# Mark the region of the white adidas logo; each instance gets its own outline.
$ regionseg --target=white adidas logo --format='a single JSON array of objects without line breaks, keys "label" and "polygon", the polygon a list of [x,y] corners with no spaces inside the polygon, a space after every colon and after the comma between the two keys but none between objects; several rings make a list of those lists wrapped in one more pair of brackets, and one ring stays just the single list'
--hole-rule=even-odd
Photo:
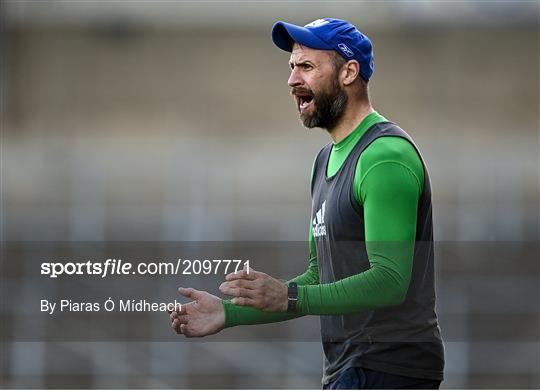
[{"label": "white adidas logo", "polygon": [[324,201],[320,209],[316,212],[316,216],[313,220],[313,233],[314,237],[317,237],[326,236],[326,228],[324,224],[325,206],[326,201]]}]

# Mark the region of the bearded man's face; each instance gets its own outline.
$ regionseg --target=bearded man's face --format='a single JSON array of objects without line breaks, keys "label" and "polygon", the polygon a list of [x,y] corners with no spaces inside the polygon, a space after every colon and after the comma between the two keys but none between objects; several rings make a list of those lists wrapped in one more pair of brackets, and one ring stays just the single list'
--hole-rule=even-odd
[{"label": "bearded man's face", "polygon": [[291,94],[294,98],[304,126],[308,128],[320,127],[328,130],[334,127],[342,116],[346,107],[348,97],[338,79],[338,70],[331,59],[332,54],[325,51],[308,48],[295,44],[290,58],[291,72],[288,83],[291,88]]}]

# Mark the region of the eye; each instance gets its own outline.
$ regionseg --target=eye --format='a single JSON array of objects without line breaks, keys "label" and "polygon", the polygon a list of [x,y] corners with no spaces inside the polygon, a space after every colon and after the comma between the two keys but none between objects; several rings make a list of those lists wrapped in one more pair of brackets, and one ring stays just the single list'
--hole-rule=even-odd
[{"label": "eye", "polygon": [[302,68],[305,70],[311,70],[313,68],[311,64],[302,64]]}]

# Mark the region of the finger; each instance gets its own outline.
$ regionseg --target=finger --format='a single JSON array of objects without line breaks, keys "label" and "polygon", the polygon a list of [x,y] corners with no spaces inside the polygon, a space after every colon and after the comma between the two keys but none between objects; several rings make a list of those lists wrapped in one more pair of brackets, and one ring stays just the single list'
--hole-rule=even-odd
[{"label": "finger", "polygon": [[220,286],[219,288],[223,293],[223,289],[240,288],[255,290],[257,287],[254,281],[250,280],[234,280],[233,281],[229,281],[223,282]]},{"label": "finger", "polygon": [[236,288],[229,282],[224,282],[219,286],[219,290],[223,293],[229,295],[231,291],[231,289]]},{"label": "finger", "polygon": [[176,305],[176,308],[174,304],[170,303],[170,304],[167,309],[167,312],[170,314],[175,311],[177,311],[177,312],[181,310],[182,306],[181,304]]},{"label": "finger", "polygon": [[170,311],[170,319],[172,322],[172,320],[180,315],[188,314],[187,313],[186,305],[177,305],[175,311],[174,309],[171,313]]},{"label": "finger", "polygon": [[180,333],[186,336],[186,337],[190,337],[190,334],[186,324],[181,324],[179,328],[180,329]]},{"label": "finger", "polygon": [[172,322],[171,326],[175,331],[178,334],[182,334],[181,325],[178,320],[176,320]]},{"label": "finger", "polygon": [[241,297],[254,298],[256,294],[256,291],[250,289],[235,287],[223,287],[225,288],[219,290],[225,294],[230,296]]},{"label": "finger", "polygon": [[196,300],[200,299],[202,295],[202,292],[194,289],[192,288],[187,288],[179,287],[178,290],[179,294],[180,294],[185,297],[192,298],[190,299]]},{"label": "finger", "polygon": [[175,311],[177,314],[178,315],[182,315],[187,313],[187,307],[189,303],[182,305],[178,305],[175,310]]},{"label": "finger", "polygon": [[188,322],[188,316],[186,315],[181,315],[176,318],[176,320],[177,320],[179,324],[187,324]]},{"label": "finger", "polygon": [[230,273],[224,278],[228,281],[229,281],[241,279],[249,280],[253,280],[259,277],[260,277],[261,273],[256,271],[252,268],[247,269],[245,268],[240,271],[231,273]]},{"label": "finger", "polygon": [[231,300],[233,304],[241,306],[249,306],[257,308],[261,307],[258,303],[258,302],[252,299],[253,298],[243,297],[236,297]]}]

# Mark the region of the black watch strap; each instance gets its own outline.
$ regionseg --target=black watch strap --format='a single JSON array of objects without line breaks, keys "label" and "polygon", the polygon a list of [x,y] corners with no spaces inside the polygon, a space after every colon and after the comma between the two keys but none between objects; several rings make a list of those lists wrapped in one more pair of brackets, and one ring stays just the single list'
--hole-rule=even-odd
[{"label": "black watch strap", "polygon": [[288,285],[288,301],[287,312],[296,312],[296,308],[298,293],[298,286],[296,282],[290,282]]}]

